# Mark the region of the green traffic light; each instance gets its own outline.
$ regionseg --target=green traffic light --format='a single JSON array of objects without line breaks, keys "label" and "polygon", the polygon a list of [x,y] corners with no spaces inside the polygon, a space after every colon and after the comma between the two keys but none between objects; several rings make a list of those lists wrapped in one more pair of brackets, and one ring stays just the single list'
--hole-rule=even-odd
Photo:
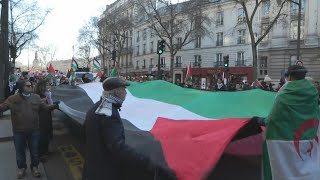
[{"label": "green traffic light", "polygon": [[225,67],[228,67],[228,64],[224,64]]},{"label": "green traffic light", "polygon": [[159,50],[159,54],[163,54],[164,51],[163,50]]}]

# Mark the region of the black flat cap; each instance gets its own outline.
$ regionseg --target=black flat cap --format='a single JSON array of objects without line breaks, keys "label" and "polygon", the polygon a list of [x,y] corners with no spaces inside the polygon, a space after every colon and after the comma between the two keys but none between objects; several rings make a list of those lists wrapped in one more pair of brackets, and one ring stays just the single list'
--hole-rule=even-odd
[{"label": "black flat cap", "polygon": [[306,68],[302,66],[298,65],[291,65],[293,66],[289,66],[287,71],[286,73],[287,75],[296,74],[306,74],[308,72]]},{"label": "black flat cap", "polygon": [[110,77],[106,79],[103,82],[103,88],[105,91],[109,91],[117,88],[122,87],[130,86],[130,84],[123,79],[118,77]]}]

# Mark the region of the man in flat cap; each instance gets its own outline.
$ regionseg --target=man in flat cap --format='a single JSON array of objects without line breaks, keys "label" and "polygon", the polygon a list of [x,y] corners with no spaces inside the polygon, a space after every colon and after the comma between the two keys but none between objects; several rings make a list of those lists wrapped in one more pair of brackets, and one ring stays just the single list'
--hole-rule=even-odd
[{"label": "man in flat cap", "polygon": [[148,157],[138,153],[132,148],[125,143],[124,128],[118,111],[126,97],[126,87],[130,85],[129,83],[122,79],[117,77],[110,77],[103,81],[103,88],[104,90],[101,98],[87,113],[85,124],[86,144],[86,152],[85,163],[83,173],[83,180],[102,180],[106,179],[115,180],[122,180],[129,176],[128,174],[124,174],[125,170],[122,168],[127,167],[138,168],[144,172],[153,174],[151,179],[174,180],[176,179],[175,173],[170,170],[154,164]]},{"label": "man in flat cap", "polygon": [[319,126],[318,92],[314,86],[309,80],[305,79],[307,72],[305,67],[298,65],[294,65],[289,67],[286,74],[288,77],[288,82],[279,90],[269,116],[265,120],[255,117],[253,119],[261,123],[265,123],[266,129],[266,142],[263,148],[263,168],[264,180],[280,179],[301,180],[317,180],[320,176],[320,149],[318,137],[320,135]]}]

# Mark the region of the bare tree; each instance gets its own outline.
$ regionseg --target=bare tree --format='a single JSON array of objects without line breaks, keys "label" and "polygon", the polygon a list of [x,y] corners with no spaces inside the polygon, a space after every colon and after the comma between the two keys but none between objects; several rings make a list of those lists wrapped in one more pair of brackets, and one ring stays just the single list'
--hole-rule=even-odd
[{"label": "bare tree", "polygon": [[170,76],[173,77],[174,57],[179,50],[186,45],[194,41],[198,38],[202,38],[204,36],[209,33],[208,28],[210,25],[210,20],[208,16],[204,11],[204,7],[208,1],[200,0],[192,0],[181,3],[172,4],[171,1],[167,2],[162,2],[163,7],[159,8],[157,5],[158,1],[150,0],[138,0],[137,3],[139,8],[138,12],[143,13],[137,16],[142,17],[141,21],[147,21],[148,25],[160,39],[167,41],[165,43],[169,50],[170,56]]},{"label": "bare tree", "polygon": [[[232,0],[235,2],[240,5],[243,8],[245,21],[247,25],[248,28],[251,41],[251,45],[253,57],[253,79],[257,79],[257,63],[258,59],[257,54],[258,50],[257,49],[258,44],[267,36],[272,28],[282,17],[286,17],[287,15],[283,12],[284,10],[285,5],[287,2],[291,2],[291,0],[277,0],[277,2],[268,0]],[[266,27],[265,26],[262,32],[261,30],[261,34],[260,37],[256,37],[256,33],[254,31],[254,18],[258,11],[258,10],[263,3],[269,3],[269,6],[272,7],[272,13],[270,13],[269,22]],[[250,9],[248,8],[252,8],[252,12]]]},{"label": "bare tree", "polygon": [[110,54],[112,50],[107,46],[108,42],[106,34],[101,30],[100,31],[99,19],[96,17],[91,17],[89,21],[79,30],[79,35],[78,40],[87,42],[89,44],[96,48],[98,52],[102,59],[102,64],[105,69],[106,53],[107,50]]},{"label": "bare tree", "polygon": [[41,68],[44,66],[48,66],[48,63],[54,61],[54,59],[56,55],[56,47],[51,44],[52,45],[47,45],[39,48],[38,50],[40,58]]},{"label": "bare tree", "polygon": [[36,31],[44,22],[50,10],[43,10],[37,5],[37,1],[33,0],[32,1],[20,0],[10,0],[9,35],[9,44],[11,53],[10,53],[13,65],[15,64],[15,60],[21,53],[24,49],[27,44],[29,44],[38,37]]},{"label": "bare tree", "polygon": [[90,68],[89,67],[90,63],[93,61],[93,57],[94,47],[93,49],[92,45],[86,44],[88,45],[84,44],[83,44],[79,46],[78,51],[78,55],[85,60],[83,66],[84,67]]},{"label": "bare tree", "polygon": [[121,16],[119,10],[116,10],[111,13],[107,14],[105,18],[101,20],[101,23],[104,23],[105,30],[104,33],[105,43],[106,41],[108,45],[108,49],[116,50],[116,51],[118,55],[118,62],[120,62],[120,56],[121,56],[124,49],[129,47],[128,42],[130,41],[128,41],[130,37],[130,32],[134,26],[133,20],[132,18],[128,16]]}]

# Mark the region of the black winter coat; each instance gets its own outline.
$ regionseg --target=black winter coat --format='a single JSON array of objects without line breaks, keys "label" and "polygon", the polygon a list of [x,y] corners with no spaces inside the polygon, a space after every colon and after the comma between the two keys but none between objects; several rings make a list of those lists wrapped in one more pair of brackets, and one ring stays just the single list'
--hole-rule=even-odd
[{"label": "black winter coat", "polygon": [[95,112],[101,102],[99,100],[87,113],[86,120],[84,126],[85,126],[86,142],[86,153],[83,174],[83,180],[115,180],[132,179],[125,169],[138,168],[147,171],[151,171],[152,165],[150,159],[135,152],[132,148],[125,144],[124,128],[118,111],[119,107],[113,105],[111,117],[95,114]]}]

